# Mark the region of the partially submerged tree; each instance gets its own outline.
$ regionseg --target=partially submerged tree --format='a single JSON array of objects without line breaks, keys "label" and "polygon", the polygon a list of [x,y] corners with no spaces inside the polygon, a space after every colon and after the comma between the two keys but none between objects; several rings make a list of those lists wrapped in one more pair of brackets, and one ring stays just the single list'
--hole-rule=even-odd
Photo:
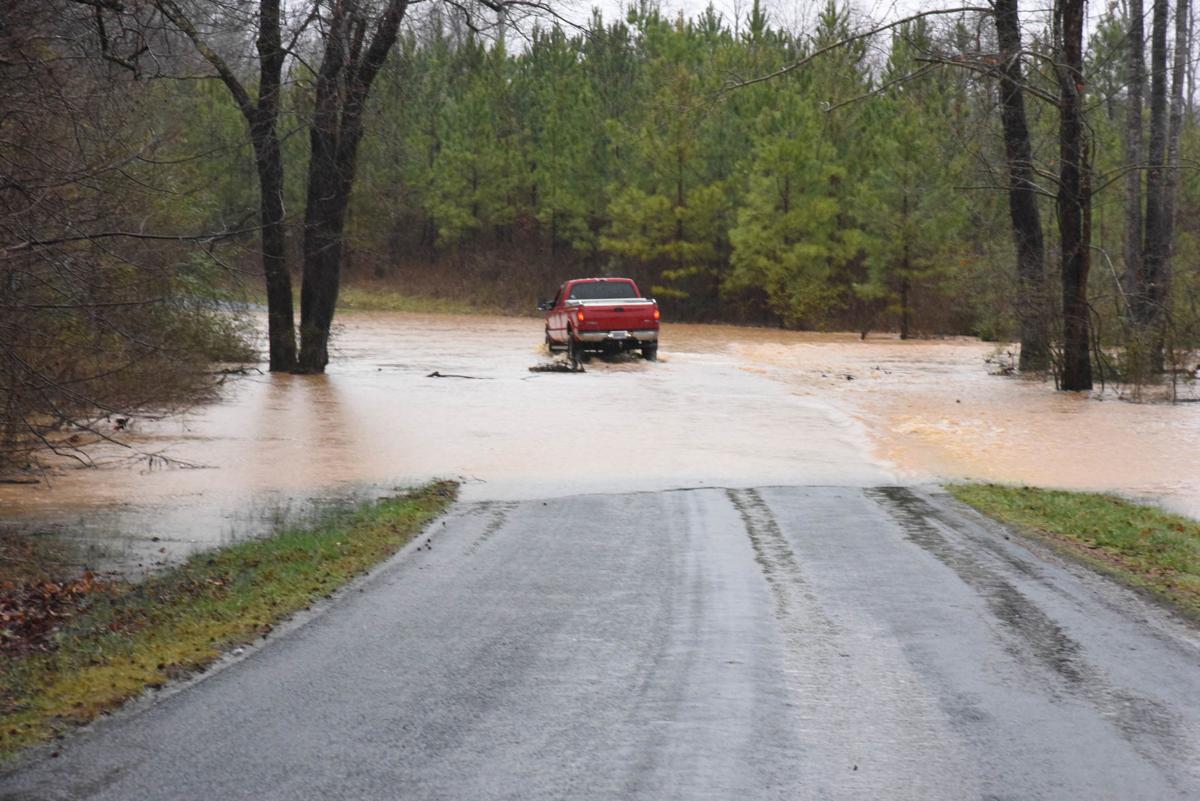
[{"label": "partially submerged tree", "polygon": [[[1154,0],[1152,8],[1149,125],[1148,149],[1142,154],[1143,82],[1139,72],[1143,55],[1142,5],[1139,0],[1131,0],[1127,23],[1127,43],[1131,86],[1127,94],[1127,117],[1125,165],[1127,186],[1125,201],[1126,228],[1124,288],[1129,332],[1126,344],[1130,354],[1129,364],[1140,375],[1163,370],[1166,332],[1169,321],[1171,266],[1180,165],[1180,137],[1184,122],[1186,100],[1185,95],[1190,49],[1190,2],[1178,0],[1175,10],[1174,57],[1168,58],[1168,32],[1172,6],[1168,0]],[[1145,204],[1141,205],[1143,180]]]},{"label": "partially submerged tree", "polygon": [[1005,154],[1008,173],[1008,205],[1017,259],[1018,294],[1017,302],[1020,327],[1020,347],[1019,366],[1022,371],[1045,370],[1050,366],[1049,337],[1050,318],[1046,293],[1044,240],[1037,200],[1039,190],[1036,182],[1031,140],[1024,99],[1023,49],[1017,0],[996,0],[993,18],[1000,50],[999,93]]},{"label": "partially submerged tree", "polygon": [[[259,0],[254,20],[258,68],[257,98],[253,96],[230,58],[221,54],[214,40],[221,31],[217,25],[202,25],[196,20],[227,16],[231,10],[211,0],[150,0],[149,6],[169,22],[173,29],[186,38],[223,83],[246,121],[248,136],[255,152],[260,195],[259,217],[262,234],[262,260],[268,301],[270,369],[322,373],[328,361],[328,342],[339,288],[346,220],[371,87],[393,48],[410,4],[408,0],[314,0],[284,43],[282,18],[285,7],[279,0]],[[308,122],[310,147],[303,233],[300,345],[297,353],[290,272],[286,256],[283,155],[280,144],[279,125],[285,65],[306,42],[306,30],[317,39],[313,48],[321,57],[312,74],[314,89],[312,115]],[[547,7],[532,0],[474,0],[470,2],[447,2],[475,28],[480,10],[496,15],[488,24],[504,19],[510,7],[538,13]],[[117,0],[73,0],[95,10],[97,29],[104,31],[105,14],[116,15],[148,30],[156,23],[139,15],[141,10]]]},{"label": "partially submerged tree", "polygon": [[1054,9],[1055,65],[1059,87],[1059,166],[1057,206],[1060,236],[1063,328],[1063,361],[1060,378],[1060,388],[1070,391],[1092,390],[1090,317],[1091,311],[1087,294],[1091,259],[1092,181],[1085,113],[1085,80],[1083,74],[1083,36],[1086,0],[1058,0]]},{"label": "partially submerged tree", "polygon": [[310,155],[303,250],[303,282],[301,300],[301,346],[296,368],[303,372],[323,372],[328,361],[328,342],[339,289],[346,213],[354,180],[359,147],[364,131],[364,115],[368,93],[394,44],[408,6],[407,0],[389,0],[373,25],[364,5],[354,0],[336,0],[323,31],[324,44],[322,62],[317,72],[313,116],[310,126]]},{"label": "partially submerged tree", "polygon": [[[291,370],[296,366],[296,338],[294,324],[292,284],[286,256],[284,192],[284,165],[278,129],[282,94],[283,71],[288,50],[282,41],[281,0],[259,0],[258,5],[256,46],[259,59],[257,98],[252,96],[243,79],[210,42],[181,4],[171,0],[153,0],[153,4],[194,46],[199,54],[211,65],[245,119],[249,138],[254,150],[260,198],[261,259],[267,298],[269,367],[272,371]],[[293,44],[309,19],[292,36]],[[102,20],[102,8],[97,5],[97,19]]]},{"label": "partially submerged tree", "polygon": [[[390,53],[409,5],[408,0],[389,0],[378,10],[367,0],[318,0],[286,49],[281,39],[280,0],[259,0],[257,47],[260,69],[257,101],[253,100],[233,70],[205,38],[175,0],[154,0],[154,6],[187,36],[225,84],[245,117],[255,153],[260,187],[264,275],[267,289],[271,370],[323,371],[328,361],[327,345],[339,288],[346,212],[353,183],[359,145],[364,131],[364,112],[371,85]],[[297,354],[290,273],[286,264],[283,195],[284,168],[278,133],[283,64],[305,25],[316,20],[322,59],[316,70],[314,107],[309,125],[310,151],[304,223],[300,335],[300,348]]]},{"label": "partially submerged tree", "polygon": [[1163,281],[1167,258],[1169,229],[1167,220],[1166,169],[1168,114],[1167,36],[1170,4],[1167,0],[1153,0],[1151,47],[1150,132],[1146,162],[1146,194],[1144,244],[1137,281],[1130,298],[1135,322],[1140,328],[1150,330],[1157,328],[1162,317]]}]

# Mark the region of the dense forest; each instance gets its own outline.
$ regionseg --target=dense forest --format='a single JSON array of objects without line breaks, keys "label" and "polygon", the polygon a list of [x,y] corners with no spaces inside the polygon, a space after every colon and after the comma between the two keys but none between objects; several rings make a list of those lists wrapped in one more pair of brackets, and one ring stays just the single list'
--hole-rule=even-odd
[{"label": "dense forest", "polygon": [[[813,5],[801,29],[772,20],[757,1],[738,19],[709,10],[689,18],[644,0],[615,20],[596,12],[581,26],[542,3],[271,2],[229,4],[210,0],[13,0],[0,24],[0,345],[5,442],[47,433],[85,408],[103,413],[158,397],[130,374],[184,375],[205,360],[240,354],[241,331],[222,306],[241,285],[269,301],[271,368],[322,371],[339,286],[343,281],[527,312],[562,279],[581,274],[630,274],[660,300],[668,319],[1022,340],[1029,369],[1050,367],[1066,389],[1089,388],[1094,367],[1106,376],[1169,371],[1200,338],[1200,184],[1193,166],[1198,142],[1190,3],[1132,0],[1088,13],[1082,0],[1019,12],[1016,0],[918,13],[906,21],[870,21],[839,0]],[[296,283],[302,284],[298,330],[292,306]]]},{"label": "dense forest", "polygon": [[[910,328],[925,331],[1001,330],[1005,325],[973,286],[1010,260],[1002,192],[969,192],[979,154],[996,145],[969,75],[923,68],[920,58],[936,46],[932,26],[921,21],[896,30],[882,46],[862,39],[775,81],[737,86],[850,36],[857,26],[846,8],[830,4],[811,31],[793,33],[774,28],[756,5],[747,20],[727,21],[712,11],[689,21],[645,5],[610,25],[596,15],[587,31],[536,30],[515,54],[436,17],[406,40],[407,74],[397,74],[392,105],[413,111],[395,118],[382,111],[369,156],[383,167],[366,176],[351,228],[360,270],[412,279],[422,267],[461,276],[464,293],[477,279],[516,290],[493,289],[513,305],[572,273],[635,275],[649,286],[673,318],[761,322],[796,327]],[[895,92],[878,92],[888,81],[898,81]],[[922,70],[921,80],[902,80]]]},{"label": "dense forest", "polygon": [[[990,15],[976,12],[927,17],[836,47],[870,25],[847,6],[832,2],[818,10],[812,30],[782,30],[755,3],[745,19],[727,19],[712,10],[690,20],[645,2],[614,22],[595,14],[584,30],[542,20],[506,31],[492,23],[481,32],[463,16],[441,7],[410,21],[373,95],[347,225],[344,266],[349,280],[375,280],[411,293],[470,298],[524,312],[565,277],[581,274],[629,274],[639,279],[663,302],[670,318],[926,334],[969,333],[997,339],[1016,335],[1018,294],[997,73],[981,67],[999,49]],[[1093,188],[1092,251],[1096,268],[1089,297],[1100,335],[1118,343],[1124,335],[1124,198],[1128,105],[1126,11],[1114,5],[1099,18],[1086,44],[1086,107]],[[174,142],[183,154],[222,148],[223,157],[201,162],[209,218],[196,224],[217,228],[253,209],[252,159],[237,111],[219,86],[198,83],[175,91],[185,137]],[[1025,80],[1035,181],[1044,228],[1053,232],[1058,158],[1057,78],[1032,59]],[[1194,337],[1198,184],[1194,171],[1184,168],[1175,216],[1173,310],[1179,337]],[[300,126],[310,113],[311,87],[299,75],[284,99],[285,115]],[[1051,55],[1051,18],[1025,20],[1026,47]],[[1188,102],[1180,142],[1185,166],[1196,145],[1195,113]],[[287,175],[287,207],[301,208],[306,176],[298,167]],[[289,163],[305,163],[307,141],[296,135],[285,140]],[[1056,238],[1047,233],[1048,284],[1056,285]],[[803,68],[750,84],[824,49]],[[1136,164],[1132,174],[1145,184],[1148,171]],[[293,240],[303,221],[292,220]]]}]

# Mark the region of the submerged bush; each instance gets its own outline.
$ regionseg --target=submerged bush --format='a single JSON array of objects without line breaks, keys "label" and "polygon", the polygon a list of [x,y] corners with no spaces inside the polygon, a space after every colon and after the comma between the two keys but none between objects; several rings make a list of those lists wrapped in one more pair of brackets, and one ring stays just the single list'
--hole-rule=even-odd
[{"label": "submerged bush", "polygon": [[254,357],[246,321],[218,297],[198,294],[170,268],[160,270],[73,257],[62,261],[33,256],[0,265],[0,395],[0,466],[28,462],[32,451],[45,447],[77,453],[71,432],[94,429],[97,420],[147,409],[177,406],[205,398],[213,383],[207,366],[214,361],[246,361]]}]

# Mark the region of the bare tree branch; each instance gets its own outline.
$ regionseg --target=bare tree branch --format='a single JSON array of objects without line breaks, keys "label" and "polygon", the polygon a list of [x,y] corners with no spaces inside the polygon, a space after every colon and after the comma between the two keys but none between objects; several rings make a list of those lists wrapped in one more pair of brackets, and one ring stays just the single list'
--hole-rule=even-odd
[{"label": "bare tree branch", "polygon": [[721,91],[726,92],[779,78],[805,66],[827,53],[835,51],[851,44],[924,18],[954,14],[973,13],[992,14],[992,8],[987,6],[963,6],[952,9],[938,9],[921,12],[852,35],[823,47],[792,63],[770,73],[753,78],[742,80],[725,86]]}]

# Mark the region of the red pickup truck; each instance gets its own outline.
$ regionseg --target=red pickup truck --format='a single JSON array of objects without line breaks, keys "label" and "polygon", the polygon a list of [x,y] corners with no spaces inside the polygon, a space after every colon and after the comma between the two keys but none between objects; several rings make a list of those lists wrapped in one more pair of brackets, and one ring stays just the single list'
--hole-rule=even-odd
[{"label": "red pickup truck", "polygon": [[585,278],[569,280],[560,287],[554,300],[543,301],[537,308],[546,312],[546,344],[551,352],[566,351],[571,361],[578,361],[593,352],[614,353],[626,350],[640,349],[644,359],[654,361],[657,355],[660,313],[655,300],[642,297],[635,282],[627,278]]}]

